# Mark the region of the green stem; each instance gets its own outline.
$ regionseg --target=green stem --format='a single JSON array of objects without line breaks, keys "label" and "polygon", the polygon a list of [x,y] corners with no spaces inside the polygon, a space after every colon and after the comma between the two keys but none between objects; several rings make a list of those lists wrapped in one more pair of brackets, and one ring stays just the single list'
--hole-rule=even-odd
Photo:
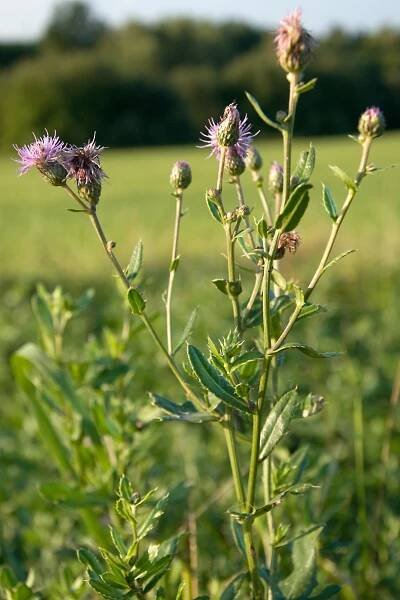
[{"label": "green stem", "polygon": [[183,195],[182,190],[178,190],[176,196],[176,210],[174,230],[173,245],[172,250],[168,285],[165,305],[166,309],[167,344],[169,353],[171,356],[173,352],[172,333],[172,325],[171,306],[173,286],[177,266],[175,262],[178,256],[178,247],[180,223],[182,215],[182,207]]},{"label": "green stem", "polygon": [[[235,187],[240,208],[246,206],[242,184],[239,175],[233,178],[235,185]],[[248,234],[249,241],[253,249],[256,247],[255,241],[251,228],[250,220],[248,215],[244,215],[244,220],[246,224],[246,228],[248,229]]]}]

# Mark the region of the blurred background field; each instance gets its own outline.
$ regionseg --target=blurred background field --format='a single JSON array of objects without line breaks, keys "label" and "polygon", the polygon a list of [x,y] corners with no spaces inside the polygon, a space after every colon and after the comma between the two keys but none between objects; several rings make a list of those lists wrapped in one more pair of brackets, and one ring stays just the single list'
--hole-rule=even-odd
[{"label": "blurred background field", "polygon": [[[216,162],[195,145],[208,116],[217,117],[226,102],[236,99],[260,133],[256,143],[263,156],[265,178],[272,160],[281,160],[279,139],[266,131],[244,98],[243,89],[253,91],[271,116],[285,103],[286,81],[275,64],[271,32],[259,23],[221,23],[176,19],[113,26],[78,3],[65,2],[50,18],[39,39],[0,43],[0,471],[5,474],[0,483],[0,563],[10,564],[21,579],[33,567],[46,599],[72,599],[61,585],[60,564],[81,575],[74,548],[89,541],[74,510],[48,503],[38,491],[39,486],[60,477],[44,450],[29,406],[17,390],[10,371],[10,357],[24,342],[39,340],[30,302],[38,281],[52,289],[59,284],[74,297],[91,287],[96,293],[90,307],[71,323],[65,342],[65,364],[104,353],[109,330],[117,335],[122,326],[123,304],[111,270],[85,215],[67,212],[72,203],[62,191],[46,184],[36,172],[19,178],[12,144],[30,142],[33,132],[55,129],[69,141],[83,143],[96,129],[98,142],[105,145],[104,166],[107,175],[98,211],[108,237],[117,242],[116,252],[125,265],[136,242],[143,239],[145,272],[143,286],[158,331],[164,335],[162,294],[167,284],[174,206],[168,179],[172,164],[179,158],[191,162],[194,180],[184,197],[187,211],[182,223],[181,262],[176,281],[176,327],[180,332],[194,306],[201,304],[193,339],[204,348],[206,329],[214,336],[227,333],[230,308],[209,281],[224,274],[224,240],[206,208],[203,191],[216,183]],[[303,241],[297,253],[281,261],[284,273],[305,285],[313,273],[330,226],[322,205],[321,182],[330,185],[339,206],[343,198],[343,187],[328,168],[333,163],[353,175],[359,162],[359,146],[346,136],[355,132],[358,115],[368,105],[379,104],[387,115],[389,131],[373,145],[371,161],[382,170],[367,177],[344,226],[334,253],[357,248],[323,279],[315,300],[329,307],[308,328],[300,325],[295,337],[321,349],[344,351],[344,356],[330,363],[290,358],[284,387],[298,380],[302,390],[324,395],[328,408],[307,427],[296,426],[287,443],[292,451],[305,442],[310,446],[310,477],[323,480],[312,505],[303,499],[291,513],[326,523],[321,546],[320,572],[327,582],[340,582],[342,600],[399,599],[400,529],[398,483],[400,443],[396,381],[400,352],[398,317],[400,286],[400,132],[400,35],[394,18],[380,30],[359,31],[359,26],[323,30],[316,58],[308,73],[319,77],[319,85],[300,108],[294,158],[312,142],[318,152],[310,206],[299,232]],[[139,432],[133,423],[148,414],[147,390],[174,392],[170,374],[141,332],[132,335],[123,358],[130,372],[121,396],[128,417],[123,426],[132,456],[132,476],[139,489],[174,486],[190,478],[200,503],[213,495],[216,483],[226,478],[225,452],[218,436],[176,426]],[[223,514],[230,502],[223,498],[200,523],[201,582],[209,581],[210,572],[226,577],[228,563],[238,561]],[[257,192],[248,172],[243,177],[247,203],[260,215]],[[235,206],[235,194],[226,184],[226,205]],[[140,443],[151,450],[146,458]]]}]

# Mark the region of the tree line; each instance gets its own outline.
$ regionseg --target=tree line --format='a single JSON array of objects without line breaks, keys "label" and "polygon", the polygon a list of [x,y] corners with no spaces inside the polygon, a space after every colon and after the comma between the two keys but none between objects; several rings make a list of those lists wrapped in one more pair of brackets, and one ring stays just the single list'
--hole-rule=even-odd
[{"label": "tree line", "polygon": [[[54,14],[42,38],[35,43],[0,44],[0,144],[3,148],[27,140],[32,131],[53,130],[72,142],[80,142],[97,130],[99,140],[109,146],[127,146],[194,142],[208,117],[219,115],[226,104],[236,98],[241,109],[255,118],[244,96],[243,90],[250,90],[271,117],[285,106],[287,86],[275,59],[273,32],[237,22],[219,24],[185,19],[168,20],[153,24],[134,22],[112,29],[104,23],[83,2],[61,3]],[[389,128],[400,128],[398,104],[400,95],[400,31],[388,29],[369,34],[361,33],[353,34],[336,28],[319,40],[319,47],[309,70],[310,76],[319,78],[317,90],[305,98],[298,121],[298,133],[315,135],[353,131],[361,109],[368,105],[380,105],[386,114]]]}]

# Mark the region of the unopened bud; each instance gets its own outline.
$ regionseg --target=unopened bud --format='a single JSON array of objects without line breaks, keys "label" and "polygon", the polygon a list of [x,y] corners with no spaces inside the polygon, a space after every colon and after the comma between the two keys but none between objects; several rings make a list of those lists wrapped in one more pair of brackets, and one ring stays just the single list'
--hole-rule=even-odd
[{"label": "unopened bud", "polygon": [[371,107],[366,109],[360,117],[358,125],[358,129],[360,134],[360,142],[367,138],[376,138],[382,135],[385,129],[386,125],[385,119],[382,111],[377,107]]},{"label": "unopened bud", "polygon": [[239,206],[236,210],[237,216],[241,218],[247,217],[250,213],[251,212],[250,208],[246,205],[241,205],[243,206]]},{"label": "unopened bud", "polygon": [[275,160],[271,165],[269,173],[269,178],[268,182],[269,186],[269,190],[274,194],[278,194],[282,193],[283,189],[283,167]]},{"label": "unopened bud", "polygon": [[170,177],[170,182],[172,187],[176,190],[182,190],[187,188],[190,184],[192,180],[192,174],[190,166],[186,161],[177,161],[173,166]]},{"label": "unopened bud", "polygon": [[225,216],[225,219],[228,223],[237,221],[237,216],[238,218],[237,211],[235,210],[233,211],[228,211]]},{"label": "unopened bud", "polygon": [[63,165],[55,161],[53,162],[48,162],[38,168],[42,176],[51,184],[55,186],[59,186],[64,185],[67,177],[67,172]]},{"label": "unopened bud", "polygon": [[262,158],[259,152],[256,147],[252,145],[248,150],[245,161],[247,167],[252,171],[258,171],[262,168],[263,162]]},{"label": "unopened bud", "polygon": [[225,147],[230,147],[235,145],[239,139],[240,131],[240,115],[238,110],[236,104],[232,103],[226,107],[222,119],[218,126],[217,135],[217,140],[219,145]]},{"label": "unopened bud", "polygon": [[244,161],[240,155],[236,151],[234,148],[229,148],[226,157],[225,164],[225,168],[229,175],[233,177],[242,175],[245,170],[246,166]]},{"label": "unopened bud", "polygon": [[221,200],[220,194],[217,189],[213,188],[210,188],[206,190],[206,200],[207,202],[211,202],[215,204],[220,204]]},{"label": "unopened bud", "polygon": [[100,181],[93,181],[88,183],[82,182],[83,183],[77,182],[77,186],[79,194],[82,200],[86,201],[93,206],[97,205],[99,201],[101,193],[102,186]]},{"label": "unopened bud", "polygon": [[309,61],[313,51],[315,43],[311,35],[303,26],[301,20],[301,10],[296,10],[282,20],[279,27],[275,38],[278,61],[284,70],[289,73],[301,73]]}]

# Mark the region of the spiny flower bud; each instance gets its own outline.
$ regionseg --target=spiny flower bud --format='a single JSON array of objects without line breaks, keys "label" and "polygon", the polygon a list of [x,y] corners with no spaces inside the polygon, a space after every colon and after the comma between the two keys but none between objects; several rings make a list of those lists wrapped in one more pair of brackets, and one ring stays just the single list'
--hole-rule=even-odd
[{"label": "spiny flower bud", "polygon": [[225,220],[229,223],[237,221],[238,216],[237,213],[236,209],[232,211],[228,211],[225,216]]},{"label": "spiny flower bud", "polygon": [[217,135],[217,140],[221,147],[230,147],[235,145],[239,139],[240,131],[239,127],[240,123],[240,115],[235,103],[232,103],[225,108],[223,116],[218,126]]},{"label": "spiny flower bud", "polygon": [[258,171],[262,168],[263,162],[262,158],[259,152],[255,146],[251,145],[247,153],[245,161],[247,167],[252,171]]},{"label": "spiny flower bud", "polygon": [[298,9],[283,19],[280,24],[275,38],[278,61],[284,70],[289,73],[301,73],[309,61],[313,51],[315,43],[311,35],[303,26],[301,20],[301,11]]},{"label": "spiny flower bud", "polygon": [[83,180],[79,181],[78,179],[77,184],[78,192],[81,199],[87,202],[93,206],[97,205],[100,199],[101,192],[102,186],[100,181],[90,181],[87,183]]},{"label": "spiny flower bud", "polygon": [[215,204],[220,204],[221,200],[220,194],[217,189],[213,188],[210,188],[206,190],[206,198],[207,202],[211,202]]},{"label": "spiny flower bud", "polygon": [[282,233],[279,239],[278,244],[277,250],[275,254],[275,259],[279,259],[283,257],[287,249],[291,254],[296,252],[301,240],[299,234],[295,231],[290,232]]},{"label": "spiny flower bud", "polygon": [[271,165],[269,173],[269,181],[268,179],[269,186],[269,190],[274,194],[278,194],[282,193],[283,187],[283,167],[275,160]]},{"label": "spiny flower bud", "polygon": [[173,166],[170,177],[170,182],[172,187],[176,190],[183,190],[187,188],[190,184],[192,180],[192,174],[190,165],[185,161],[177,161]]},{"label": "spiny flower bud", "polygon": [[358,125],[358,129],[360,134],[360,142],[367,138],[376,138],[382,135],[385,129],[386,125],[385,119],[382,111],[377,107],[370,107],[365,110],[360,117]]},{"label": "spiny flower bud", "polygon": [[238,154],[234,148],[229,148],[226,157],[225,164],[225,168],[229,175],[233,177],[242,175],[246,167],[245,162],[242,157]]}]

